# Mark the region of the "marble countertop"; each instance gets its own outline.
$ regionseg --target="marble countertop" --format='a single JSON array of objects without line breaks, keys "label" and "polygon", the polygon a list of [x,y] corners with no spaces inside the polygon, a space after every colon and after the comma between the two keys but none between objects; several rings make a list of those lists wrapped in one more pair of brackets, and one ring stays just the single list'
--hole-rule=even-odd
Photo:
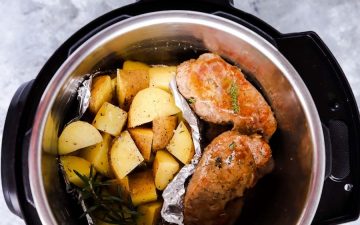
[{"label": "marble countertop", "polygon": [[[0,39],[0,89],[2,93],[0,97],[0,144],[2,137],[2,131],[7,109],[14,92],[21,84],[34,78],[46,61],[52,54],[70,35],[95,18],[111,10],[135,2],[130,0],[95,0],[91,1],[85,0],[1,0],[0,5],[0,26],[3,30]],[[360,105],[360,50],[360,28],[359,24],[360,12],[360,1],[356,0],[339,1],[319,0],[315,1],[311,0],[294,1],[284,0],[234,0],[235,7],[250,13],[264,20],[283,33],[295,32],[312,30],[318,33],[336,57],[345,73],[352,88],[359,107]],[[7,207],[0,193],[0,210],[1,224],[14,225],[23,224],[22,220],[11,214]],[[360,220],[347,225],[360,224]]]}]

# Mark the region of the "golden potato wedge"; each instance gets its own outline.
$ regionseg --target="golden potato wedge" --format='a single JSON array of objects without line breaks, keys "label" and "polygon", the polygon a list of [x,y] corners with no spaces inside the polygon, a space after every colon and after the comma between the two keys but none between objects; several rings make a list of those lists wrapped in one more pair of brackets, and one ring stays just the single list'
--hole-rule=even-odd
[{"label": "golden potato wedge", "polygon": [[97,113],[100,108],[103,104],[105,102],[111,102],[113,95],[114,92],[110,76],[105,75],[107,76],[103,76],[95,77],[93,80],[89,105],[89,108],[90,112],[95,113],[93,114]]},{"label": "golden potato wedge", "polygon": [[86,122],[81,121],[77,121],[69,124],[65,127],[60,136],[58,140],[58,154],[61,155],[68,154],[77,150],[102,142],[102,137],[99,131],[95,127],[90,124]]},{"label": "golden potato wedge", "polygon": [[170,90],[169,85],[171,80],[175,77],[176,71],[176,66],[163,66],[161,67],[153,67],[149,69],[149,86],[152,87],[156,87],[164,90],[168,92],[170,92]]},{"label": "golden potato wedge", "polygon": [[176,114],[178,124],[179,123],[182,121],[184,122],[185,120],[183,116],[183,114],[184,113],[180,112]]},{"label": "golden potato wedge", "polygon": [[158,201],[154,202],[153,202],[142,205],[139,206],[137,210],[139,214],[139,215],[137,218],[137,225],[157,225],[160,217],[160,213],[162,206],[162,202]]},{"label": "golden potato wedge", "polygon": [[119,137],[115,139],[110,151],[110,164],[115,174],[118,179],[122,179],[141,163],[145,160],[131,137],[128,131],[123,131]]},{"label": "golden potato wedge", "polygon": [[118,136],[121,132],[126,122],[127,117],[127,113],[124,110],[109,103],[105,102],[101,107],[95,117],[93,121],[93,126],[97,128],[97,129],[110,134],[114,136]]},{"label": "golden potato wedge", "polygon": [[157,200],[157,194],[153,176],[151,170],[147,170],[145,171],[136,173],[129,176],[129,182],[131,199],[134,206],[138,206],[138,205],[150,202]]},{"label": "golden potato wedge", "polygon": [[159,190],[164,190],[166,187],[171,181],[179,170],[180,169],[180,165],[179,164],[174,157],[170,154],[168,152],[159,150],[156,153],[155,159],[153,163],[153,171],[155,183],[156,188]]},{"label": "golden potato wedge", "polygon": [[122,179],[118,180],[118,183],[125,191],[130,192],[129,181],[128,177],[126,176]]},{"label": "golden potato wedge", "polygon": [[167,147],[166,147],[168,151],[184,164],[189,164],[194,154],[194,147],[191,135],[185,124],[182,122],[180,122],[174,133],[174,134]]},{"label": "golden potato wedge", "polygon": [[135,61],[128,60],[124,62],[123,66],[123,70],[143,70],[148,71],[150,67],[144,63]]},{"label": "golden potato wedge", "polygon": [[112,177],[112,173],[110,165],[108,156],[109,150],[111,146],[112,138],[110,134],[104,133],[102,135],[103,141],[95,145],[91,146],[85,148],[80,150],[79,157],[81,157],[85,159],[91,163],[97,171],[103,175],[108,177]]},{"label": "golden potato wedge", "polygon": [[[60,156],[60,161],[64,169],[66,175],[69,181],[73,184],[79,187],[83,187],[84,185],[83,181],[81,179],[74,171],[76,171],[80,174],[85,176],[89,178],[90,174],[91,163],[84,159],[80,157],[72,156]],[[94,168],[93,170],[93,174],[97,173],[96,172]]]},{"label": "golden potato wedge", "polygon": [[155,88],[147,88],[137,93],[137,94],[134,98],[132,103],[130,107],[129,114],[128,127],[132,128],[152,121],[158,117],[168,116],[173,115],[181,111],[175,104],[174,99],[170,94],[165,91],[161,89]]},{"label": "golden potato wedge", "polygon": [[174,133],[174,131],[177,125],[177,117],[175,116],[166,116],[164,117],[158,117],[154,119],[152,123],[153,127],[152,128],[154,135],[153,142],[152,147],[153,145],[153,150],[157,150],[164,149],[168,144]]},{"label": "golden potato wedge", "polygon": [[148,72],[145,70],[119,70],[121,69],[117,70],[117,94],[118,100],[120,107],[126,110],[128,110],[129,107],[135,95],[141,90],[149,87],[149,79]]},{"label": "golden potato wedge", "polygon": [[117,78],[116,77],[112,79],[111,82],[113,90],[114,92],[116,89]]},{"label": "golden potato wedge", "polygon": [[[130,195],[130,191],[129,182],[128,176],[126,176],[122,179],[113,179],[108,181],[114,184],[113,185],[109,185],[109,192],[114,195],[117,195],[119,190],[120,192],[126,196],[128,196]],[[120,188],[120,190],[117,189]]]},{"label": "golden potato wedge", "polygon": [[149,128],[131,128],[133,129],[129,129],[129,131],[132,137],[143,156],[145,160],[145,161],[149,162],[151,158],[151,150],[153,139],[153,131]]}]

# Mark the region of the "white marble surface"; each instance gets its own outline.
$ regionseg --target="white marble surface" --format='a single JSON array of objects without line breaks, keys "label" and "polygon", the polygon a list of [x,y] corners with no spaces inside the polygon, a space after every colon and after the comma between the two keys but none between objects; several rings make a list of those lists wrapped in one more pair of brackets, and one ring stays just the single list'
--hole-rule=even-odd
[{"label": "white marble surface", "polygon": [[[0,0],[0,26],[2,30],[0,37],[0,88],[1,92],[0,99],[0,143],[7,108],[14,93],[20,84],[34,78],[45,62],[55,50],[59,46],[74,32],[95,18],[113,9],[134,2],[130,0],[43,0]],[[360,104],[360,59],[360,28],[359,24],[360,12],[360,1],[356,0],[319,0],[315,1],[311,0],[294,1],[284,0],[235,0],[235,6],[243,10],[251,13],[261,18],[279,30],[285,33],[312,30],[318,33],[329,47],[341,65],[352,87],[359,106]],[[0,224],[14,225],[23,224],[21,220],[9,212],[0,193]],[[359,222],[348,223],[352,225],[360,224]]]}]

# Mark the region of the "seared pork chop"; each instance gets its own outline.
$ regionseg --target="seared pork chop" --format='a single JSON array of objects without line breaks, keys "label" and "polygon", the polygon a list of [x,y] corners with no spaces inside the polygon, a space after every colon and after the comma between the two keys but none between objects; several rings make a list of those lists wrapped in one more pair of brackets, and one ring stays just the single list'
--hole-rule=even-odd
[{"label": "seared pork chop", "polygon": [[272,158],[270,146],[258,135],[254,136],[241,135],[238,131],[228,131],[221,134],[212,141],[205,149],[201,159],[190,181],[185,195],[184,206],[184,219],[185,225],[227,225],[234,222],[240,212],[242,205],[242,198],[245,190],[254,186],[256,182],[259,178],[272,170]]},{"label": "seared pork chop", "polygon": [[263,97],[251,83],[246,80],[239,68],[231,65],[225,61],[218,55],[210,53],[205,53],[196,60],[192,59],[184,62],[177,67],[176,79],[178,88],[180,92],[189,102],[196,114],[206,121],[218,124],[232,123],[234,126],[234,130],[238,130],[242,133],[247,134],[253,134],[255,133],[262,134],[267,141],[276,130],[276,122],[272,110]]}]

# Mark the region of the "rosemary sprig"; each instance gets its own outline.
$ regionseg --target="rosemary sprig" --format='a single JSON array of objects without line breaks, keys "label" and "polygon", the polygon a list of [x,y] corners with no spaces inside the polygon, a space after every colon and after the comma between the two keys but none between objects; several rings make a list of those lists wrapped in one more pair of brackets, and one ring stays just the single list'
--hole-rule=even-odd
[{"label": "rosemary sprig", "polygon": [[233,81],[230,87],[229,91],[230,97],[231,95],[232,108],[235,113],[238,113],[239,112],[238,95],[238,88],[235,82]]},{"label": "rosemary sprig", "polygon": [[86,212],[85,212],[80,216],[83,217],[88,214],[89,215],[110,224],[129,225],[136,224],[136,220],[138,213],[133,205],[129,196],[125,196],[124,192],[118,184],[117,189],[117,194],[113,195],[109,193],[105,193],[104,187],[106,187],[115,184],[110,181],[102,181],[93,172],[92,166],[90,170],[90,174],[88,177],[79,173],[78,171],[74,170],[74,172],[84,183],[84,187],[79,189],[83,201],[89,206]]}]

